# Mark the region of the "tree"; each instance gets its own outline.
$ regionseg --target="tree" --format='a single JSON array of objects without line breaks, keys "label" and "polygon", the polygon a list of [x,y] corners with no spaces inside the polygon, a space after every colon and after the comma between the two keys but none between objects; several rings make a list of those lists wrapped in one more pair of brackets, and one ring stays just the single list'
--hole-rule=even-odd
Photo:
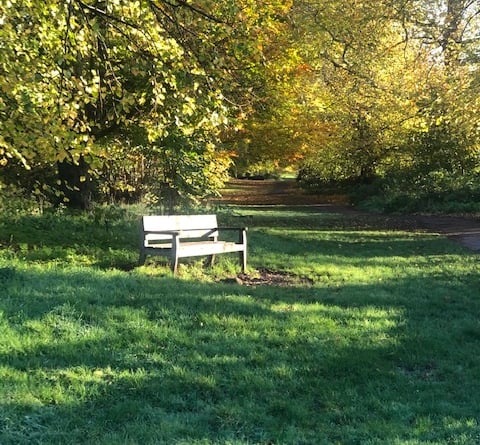
[{"label": "tree", "polygon": [[[146,145],[162,146],[161,156],[173,155],[180,140],[188,147],[195,146],[198,173],[206,171],[203,156],[214,163],[216,158],[223,165],[224,155],[212,155],[219,147],[219,131],[226,123],[228,102],[239,106],[249,94],[249,87],[237,88],[240,83],[254,82],[257,51],[252,29],[261,30],[257,22],[269,20],[264,9],[257,10],[247,2],[235,1],[195,3],[146,0],[133,2],[124,0],[10,0],[2,0],[1,48],[3,57],[0,68],[1,158],[3,164],[16,159],[27,169],[57,163],[64,194],[71,202],[80,195],[76,203],[79,207],[88,207],[92,174],[103,171],[107,161],[105,147],[120,136],[131,139],[140,127],[147,136],[144,146],[149,156],[156,152]],[[175,147],[169,147],[175,134]]]},{"label": "tree", "polygon": [[[308,161],[325,180],[350,178],[365,179],[410,166],[422,165],[426,168],[438,168],[438,163],[432,160],[442,158],[444,167],[456,165],[472,169],[472,161],[478,145],[478,133],[471,117],[478,109],[478,94],[475,90],[475,66],[471,62],[478,41],[472,31],[478,28],[476,2],[459,0],[428,2],[418,1],[398,2],[298,2],[297,7],[297,33],[305,60],[315,69],[318,96],[322,98],[324,113],[318,115],[328,132],[321,137],[317,149]],[[422,148],[422,143],[429,140],[436,142]]]}]

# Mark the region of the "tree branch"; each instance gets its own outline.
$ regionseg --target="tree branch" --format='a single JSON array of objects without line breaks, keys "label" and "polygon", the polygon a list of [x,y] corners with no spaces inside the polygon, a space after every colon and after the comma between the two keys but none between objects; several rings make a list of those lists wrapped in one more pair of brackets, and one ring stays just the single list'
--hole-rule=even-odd
[{"label": "tree branch", "polygon": [[[191,4],[184,0],[177,0],[174,2],[167,0],[160,0],[165,4],[173,8],[182,7],[188,9],[202,17],[216,23],[223,24],[225,23],[220,19],[198,7]],[[158,8],[158,4],[155,4],[154,0],[149,0],[150,4]]]},{"label": "tree branch", "polygon": [[80,8],[86,9],[91,12],[99,16],[103,17],[107,19],[124,25],[138,30],[140,27],[136,24],[117,17],[108,13],[105,11],[98,8],[94,6],[89,5],[85,3],[81,0],[74,0]]}]

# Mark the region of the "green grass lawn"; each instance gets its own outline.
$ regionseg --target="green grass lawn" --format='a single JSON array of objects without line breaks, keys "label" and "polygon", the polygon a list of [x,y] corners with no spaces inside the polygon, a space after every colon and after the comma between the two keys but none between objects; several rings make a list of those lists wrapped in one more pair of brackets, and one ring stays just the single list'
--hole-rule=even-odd
[{"label": "green grass lawn", "polygon": [[437,235],[387,230],[380,217],[365,219],[313,212],[308,209],[249,209],[238,207],[222,212],[221,219],[230,225],[249,225],[250,271],[263,267],[309,279],[290,286],[242,286],[225,280],[239,271],[236,255],[219,256],[215,268],[204,271],[200,260],[182,261],[178,279],[171,276],[167,266],[158,259],[140,268],[134,268],[138,253],[136,218],[128,212],[105,224],[92,217],[61,215],[0,217],[0,445],[9,444],[345,444],[480,444],[480,280],[478,256]]}]

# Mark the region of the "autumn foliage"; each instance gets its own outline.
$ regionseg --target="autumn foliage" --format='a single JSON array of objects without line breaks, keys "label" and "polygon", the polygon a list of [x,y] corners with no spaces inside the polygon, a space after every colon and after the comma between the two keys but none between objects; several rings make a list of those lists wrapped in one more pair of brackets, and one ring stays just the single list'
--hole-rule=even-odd
[{"label": "autumn foliage", "polygon": [[371,182],[380,179],[402,188],[402,178],[410,184],[440,177],[477,177],[479,140],[478,15],[476,2],[463,0],[359,2],[350,0],[253,2],[245,0],[204,1],[120,0],[0,0],[0,166],[3,184],[16,187],[43,200],[86,208],[94,201],[148,200],[176,202],[215,195],[229,176],[277,174],[286,168],[301,169],[303,182],[309,186],[341,181]]}]

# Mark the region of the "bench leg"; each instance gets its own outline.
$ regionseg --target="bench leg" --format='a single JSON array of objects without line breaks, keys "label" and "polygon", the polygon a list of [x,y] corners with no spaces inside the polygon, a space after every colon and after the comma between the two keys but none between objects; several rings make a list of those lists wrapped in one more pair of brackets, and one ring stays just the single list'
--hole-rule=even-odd
[{"label": "bench leg", "polygon": [[171,261],[171,270],[172,270],[174,277],[177,273],[178,267],[178,258],[175,254],[175,256],[172,256]]},{"label": "bench leg", "polygon": [[239,252],[240,263],[242,268],[242,273],[246,273],[247,265],[247,254],[246,250]]},{"label": "bench leg", "polygon": [[215,255],[209,255],[206,260],[206,264],[208,267],[212,267],[214,265],[215,259]]},{"label": "bench leg", "polygon": [[173,235],[172,240],[171,261],[171,269],[173,273],[174,277],[177,273],[179,260],[178,254],[180,245],[180,240],[178,235]]}]

